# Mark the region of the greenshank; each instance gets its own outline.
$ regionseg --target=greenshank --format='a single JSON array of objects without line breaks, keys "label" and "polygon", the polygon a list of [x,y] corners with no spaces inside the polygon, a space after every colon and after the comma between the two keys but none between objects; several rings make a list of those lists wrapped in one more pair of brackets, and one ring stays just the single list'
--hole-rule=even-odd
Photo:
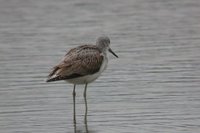
[{"label": "greenshank", "polygon": [[[110,47],[110,39],[106,36],[102,36],[97,39],[97,40],[95,45],[89,44],[82,45],[72,49],[67,53],[58,65],[56,65],[50,73],[48,77],[47,82],[51,82],[55,81],[64,80],[70,83],[74,84],[73,91],[74,114],[74,123],[76,123],[75,114],[75,99],[76,91],[75,93],[76,84],[85,84],[84,93],[84,97],[86,102],[86,92],[88,83],[90,83],[97,79],[100,75],[106,68],[108,63],[108,59],[107,54],[108,51],[118,58],[118,56],[114,53]],[[86,104],[86,112],[87,110],[87,102]]]}]

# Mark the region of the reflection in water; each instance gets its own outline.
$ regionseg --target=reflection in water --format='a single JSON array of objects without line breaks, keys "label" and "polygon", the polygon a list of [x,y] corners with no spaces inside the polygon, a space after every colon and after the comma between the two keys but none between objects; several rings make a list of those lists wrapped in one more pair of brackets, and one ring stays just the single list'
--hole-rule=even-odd
[{"label": "reflection in water", "polygon": [[76,116],[75,100],[76,95],[75,88],[76,85],[74,85],[73,94],[73,117],[74,129],[74,133],[89,133],[87,122],[87,113],[88,109],[87,102],[87,97],[86,93],[87,85],[86,83],[84,91],[84,95],[82,96],[84,96],[85,108],[84,123],[85,128],[86,129],[77,131]]}]

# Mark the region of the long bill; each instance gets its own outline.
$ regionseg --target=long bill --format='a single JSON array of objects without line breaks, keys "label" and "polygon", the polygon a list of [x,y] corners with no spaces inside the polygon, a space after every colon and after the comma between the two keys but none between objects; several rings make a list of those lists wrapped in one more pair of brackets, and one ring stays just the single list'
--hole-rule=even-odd
[{"label": "long bill", "polygon": [[109,48],[108,51],[114,55],[114,56],[118,58],[118,56],[113,52],[111,48]]}]

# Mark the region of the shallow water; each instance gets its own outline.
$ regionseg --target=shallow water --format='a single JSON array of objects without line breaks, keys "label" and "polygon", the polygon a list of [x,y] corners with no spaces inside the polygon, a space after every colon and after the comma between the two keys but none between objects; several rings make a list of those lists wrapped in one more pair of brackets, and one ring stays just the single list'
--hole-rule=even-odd
[{"label": "shallow water", "polygon": [[[62,81],[54,83],[45,83],[46,76],[51,68],[60,60],[67,50],[78,45],[83,42],[94,42],[99,35],[106,34],[111,38],[112,49],[121,57],[117,59],[110,55],[109,65],[107,69],[98,80],[88,86],[87,100],[88,108],[87,127],[90,133],[154,133],[158,132],[167,133],[171,132],[182,133],[196,133],[200,131],[200,15],[200,1],[196,0],[127,0],[122,2],[121,0],[103,0],[99,1],[87,0],[70,0],[66,1],[62,0],[0,0],[0,133],[70,133],[74,132],[73,119],[73,103],[72,90],[73,86]],[[76,128],[77,132],[81,133],[85,132],[84,116],[85,110],[84,99],[82,95],[84,86],[78,86],[76,104],[76,117],[77,121]]]}]

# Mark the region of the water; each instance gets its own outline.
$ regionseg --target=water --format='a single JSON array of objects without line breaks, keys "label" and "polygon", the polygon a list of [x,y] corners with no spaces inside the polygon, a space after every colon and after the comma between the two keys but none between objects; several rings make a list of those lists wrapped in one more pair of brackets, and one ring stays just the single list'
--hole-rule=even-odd
[{"label": "water", "polygon": [[[106,34],[111,38],[112,48],[120,57],[117,59],[110,55],[109,65],[107,69],[98,80],[88,86],[87,100],[88,108],[87,127],[90,133],[168,133],[172,132],[179,133],[196,133],[200,131],[200,29],[200,1],[196,0],[128,0],[124,1],[118,0],[103,0],[99,1],[87,0],[56,0],[1,0],[0,3],[0,115],[0,133],[74,133],[73,118],[73,105],[72,90],[73,86],[64,82],[50,83],[45,83],[46,76],[50,70],[62,57],[66,51],[82,42],[94,42],[99,35]],[[77,123],[76,128],[77,132],[81,133],[85,132],[84,116],[85,110],[84,99],[82,95],[84,86],[78,86],[77,90],[76,109],[76,114]]]}]

